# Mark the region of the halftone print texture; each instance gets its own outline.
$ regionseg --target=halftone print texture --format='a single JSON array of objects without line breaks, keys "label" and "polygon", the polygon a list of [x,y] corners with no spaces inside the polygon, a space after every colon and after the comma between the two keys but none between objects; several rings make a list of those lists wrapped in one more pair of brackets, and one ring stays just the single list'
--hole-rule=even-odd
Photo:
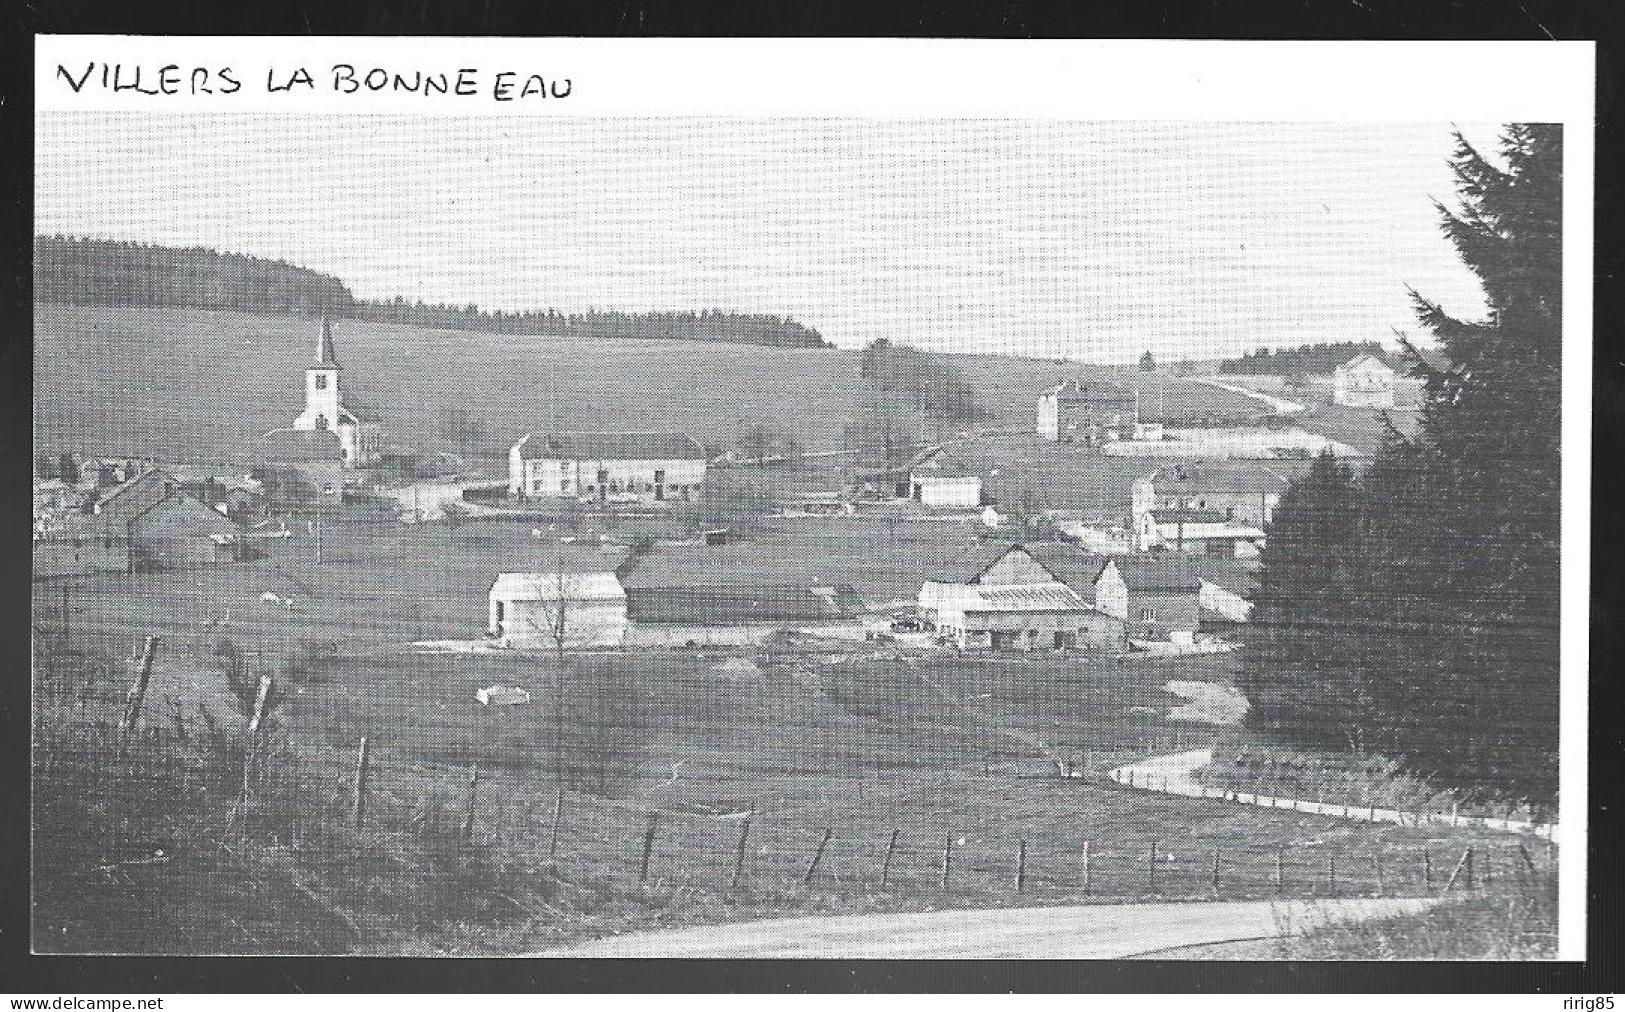
[{"label": "halftone print texture", "polygon": [[796,119],[591,119],[44,113],[36,133],[33,949],[53,953],[508,955],[1551,958],[1555,951],[1561,128],[1536,125]]}]

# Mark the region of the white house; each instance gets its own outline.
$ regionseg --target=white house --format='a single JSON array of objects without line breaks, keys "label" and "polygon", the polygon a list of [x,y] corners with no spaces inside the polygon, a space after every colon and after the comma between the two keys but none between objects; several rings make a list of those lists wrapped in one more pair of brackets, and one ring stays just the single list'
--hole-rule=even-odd
[{"label": "white house", "polygon": [[305,408],[293,423],[293,429],[307,431],[334,431],[338,437],[344,466],[348,468],[367,466],[378,462],[382,452],[382,429],[375,421],[361,417],[344,404],[340,388],[341,367],[336,357],[330,321],[324,317],[321,324],[316,361],[305,369]]},{"label": "white house", "polygon": [[500,573],[489,591],[488,633],[501,647],[555,648],[560,630],[565,649],[620,646],[624,640],[628,623],[626,594],[615,573]]},{"label": "white house", "polygon": [[982,478],[951,465],[943,465],[938,458],[912,470],[910,476],[911,498],[928,507],[974,509],[980,506],[983,488]]},{"label": "white house", "polygon": [[[1136,550],[1147,551],[1167,540],[1180,541],[1181,510],[1185,512],[1186,533],[1191,533],[1192,511],[1222,520],[1226,525],[1261,533],[1272,522],[1273,512],[1290,483],[1285,475],[1263,463],[1237,463],[1207,461],[1192,464],[1176,463],[1138,478],[1131,487],[1131,513]],[[1169,521],[1173,524],[1165,540],[1163,532]],[[1154,510],[1164,515],[1155,519],[1149,516]],[[1235,537],[1252,537],[1238,532]]]},{"label": "white house", "polygon": [[529,432],[515,442],[509,452],[509,494],[526,499],[566,498],[614,502],[649,503],[698,499],[706,471],[706,455],[702,446],[687,434],[663,432],[566,432],[540,436]]},{"label": "white house", "polygon": [[1092,559],[1076,551],[1064,555],[1014,543],[990,543],[979,546],[950,579],[925,581],[916,600],[921,614],[936,624],[939,634],[962,649],[1040,650],[1085,648],[1119,650],[1124,646],[1122,622],[1100,612],[1069,583],[1090,580],[1097,567]]},{"label": "white house", "polygon": [[1383,361],[1368,353],[1362,353],[1336,368],[1333,375],[1333,399],[1336,404],[1354,407],[1391,408],[1395,406],[1395,392],[1396,371]]},{"label": "white house", "polygon": [[1246,559],[1257,558],[1265,541],[1265,531],[1257,527],[1236,522],[1221,511],[1206,509],[1164,509],[1146,511],[1138,517],[1139,528],[1136,532],[1136,539],[1143,551],[1159,548],[1187,554]]}]

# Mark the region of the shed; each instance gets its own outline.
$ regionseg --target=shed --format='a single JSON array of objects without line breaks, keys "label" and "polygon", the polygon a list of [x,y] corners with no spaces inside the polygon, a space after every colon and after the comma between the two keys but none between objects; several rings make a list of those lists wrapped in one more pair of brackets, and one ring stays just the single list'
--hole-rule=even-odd
[{"label": "shed", "polygon": [[627,624],[627,594],[613,572],[555,573],[517,572],[500,574],[490,588],[488,606],[488,632],[501,646],[523,648],[556,647],[560,636],[566,649],[618,646],[624,641]]}]

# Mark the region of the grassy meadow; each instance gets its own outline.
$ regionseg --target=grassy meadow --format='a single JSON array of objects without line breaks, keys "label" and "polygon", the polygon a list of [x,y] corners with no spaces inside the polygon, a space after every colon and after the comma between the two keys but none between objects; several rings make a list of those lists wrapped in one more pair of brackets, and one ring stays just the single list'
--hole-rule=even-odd
[{"label": "grassy meadow", "polygon": [[[810,450],[836,448],[845,423],[858,415],[863,394],[856,351],[785,349],[688,341],[572,340],[448,331],[342,321],[334,325],[345,390],[380,418],[392,442],[418,447],[438,444],[442,416],[448,407],[461,407],[486,431],[486,453],[499,458],[520,433],[548,425],[550,387],[560,428],[620,430],[677,428],[705,442],[731,446],[745,426],[761,421],[787,429]],[[152,455],[164,460],[205,463],[235,459],[249,440],[274,427],[289,424],[301,407],[302,371],[313,356],[317,323],[309,319],[197,310],[46,305],[35,306],[36,441],[43,448],[77,448],[88,453]],[[1249,411],[1251,402],[1231,393],[1165,375],[997,356],[951,355],[989,412],[988,427],[1032,429],[1037,391],[1068,377],[1109,378],[1140,389],[1148,407],[1160,398],[1170,413]]]}]

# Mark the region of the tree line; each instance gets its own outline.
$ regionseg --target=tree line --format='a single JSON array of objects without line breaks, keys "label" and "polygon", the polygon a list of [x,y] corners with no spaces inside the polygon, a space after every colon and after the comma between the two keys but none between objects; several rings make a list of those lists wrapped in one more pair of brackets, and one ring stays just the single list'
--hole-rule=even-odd
[{"label": "tree line", "polygon": [[1556,799],[1558,765],[1562,135],[1559,125],[1512,125],[1503,134],[1498,167],[1457,135],[1452,159],[1461,207],[1437,206],[1443,231],[1466,266],[1480,279],[1490,311],[1486,320],[1456,319],[1421,293],[1411,292],[1419,324],[1435,336],[1449,365],[1432,367],[1406,341],[1406,355],[1426,384],[1420,431],[1410,439],[1391,431],[1372,463],[1357,474],[1327,455],[1285,494],[1275,514],[1261,569],[1251,653],[1245,679],[1255,725],[1310,746],[1339,745],[1395,755],[1416,774],[1477,795],[1546,803]]},{"label": "tree line", "polygon": [[1255,375],[1288,375],[1293,374],[1326,375],[1359,354],[1370,354],[1384,362],[1393,365],[1387,352],[1378,341],[1329,342],[1284,349],[1259,348],[1237,358],[1221,361],[1217,370],[1222,374]]},{"label": "tree line", "polygon": [[34,243],[35,298],[41,302],[76,305],[171,306],[280,315],[329,315],[356,320],[424,327],[529,336],[691,340],[799,348],[831,347],[818,331],[784,316],[716,311],[629,313],[598,309],[569,314],[552,309],[518,312],[482,310],[476,305],[427,304],[398,296],[387,300],[358,299],[340,279],[297,265],[198,247],[179,248],[162,245],[59,236],[36,236]]}]

